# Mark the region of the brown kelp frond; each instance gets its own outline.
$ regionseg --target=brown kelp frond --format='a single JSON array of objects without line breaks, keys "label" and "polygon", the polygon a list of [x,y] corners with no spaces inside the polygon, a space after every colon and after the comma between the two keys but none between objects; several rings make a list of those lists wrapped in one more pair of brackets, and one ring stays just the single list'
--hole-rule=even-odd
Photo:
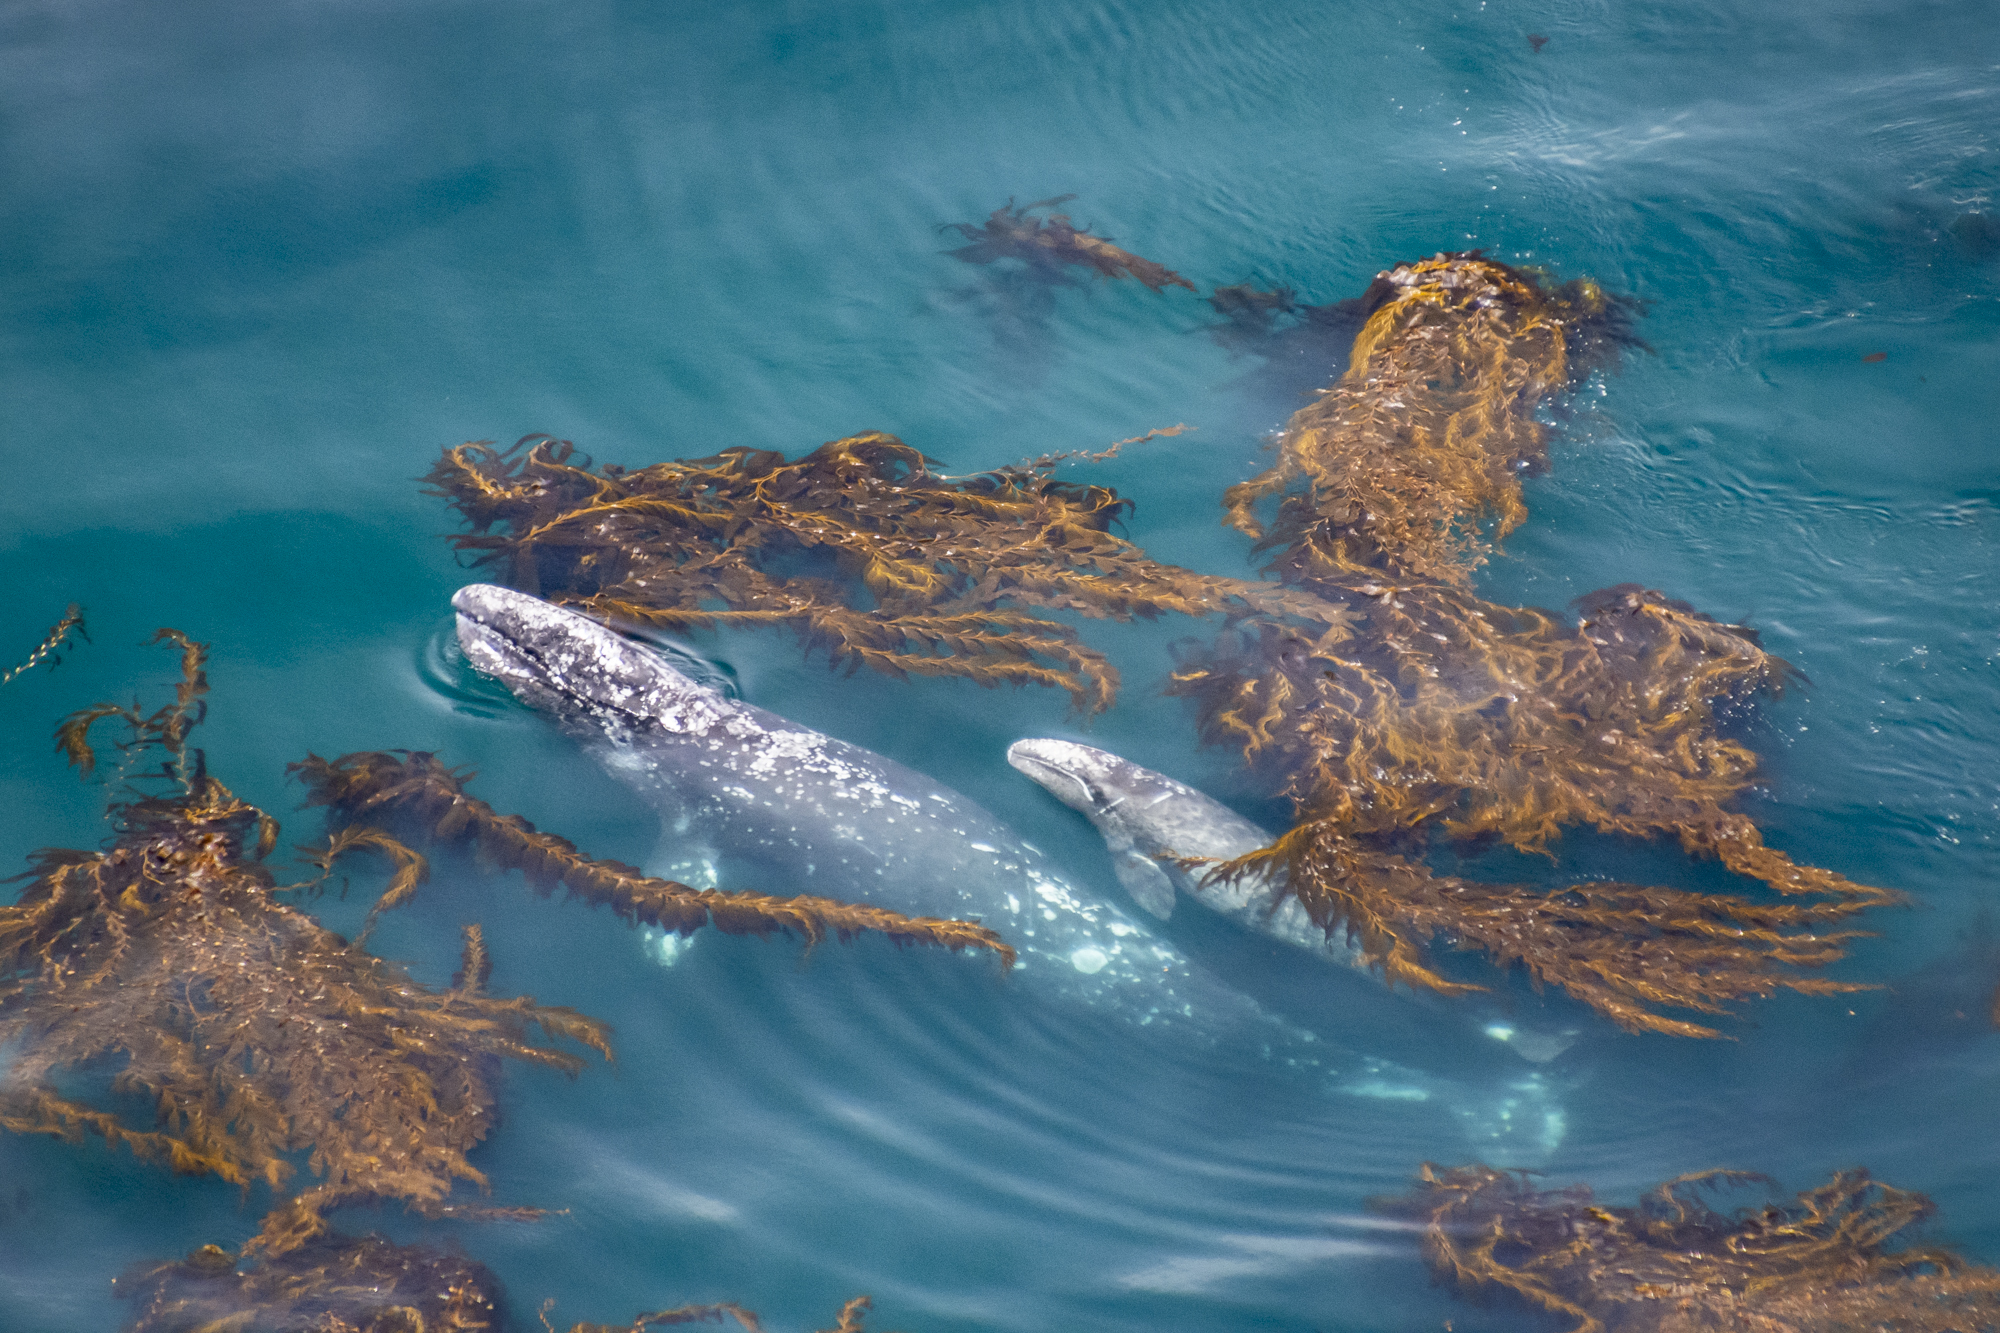
[{"label": "brown kelp frond", "polygon": [[[1549,289],[1532,273],[1487,259],[1475,251],[1401,265],[1379,276],[1367,299],[1372,310],[1354,345],[1348,370],[1338,384],[1292,418],[1278,442],[1278,461],[1264,474],[1231,488],[1224,498],[1229,523],[1260,538],[1260,549],[1285,548],[1274,566],[1291,578],[1358,572],[1463,586],[1490,546],[1479,525],[1490,521],[1496,541],[1526,518],[1519,477],[1545,465],[1546,430],[1536,418],[1537,406],[1576,377],[1571,345],[1624,308],[1592,283]],[[1253,511],[1259,500],[1282,495],[1277,522],[1267,534]]]},{"label": "brown kelp frond", "polygon": [[1045,217],[1030,216],[1040,210],[1054,209],[1077,196],[1064,195],[1016,207],[1012,201],[991,213],[983,225],[961,223],[945,224],[940,230],[956,231],[971,244],[947,252],[965,262],[984,265],[1006,257],[1023,261],[1033,269],[1058,278],[1067,266],[1085,267],[1110,280],[1130,276],[1155,292],[1172,285],[1195,291],[1193,284],[1164,266],[1114,246],[1109,239],[1076,227],[1068,215],[1052,211]]},{"label": "brown kelp frond", "polygon": [[0,673],[0,686],[8,683],[47,660],[52,667],[61,663],[60,651],[68,645],[72,633],[88,642],[88,634],[85,628],[82,607],[71,602],[60,620],[52,627],[33,651],[18,665]]},{"label": "brown kelp frond", "polygon": [[623,919],[685,934],[709,925],[730,934],[796,933],[813,944],[831,935],[845,942],[862,933],[882,934],[899,945],[923,944],[991,950],[1010,968],[1015,960],[1015,950],[991,930],[971,922],[904,915],[879,908],[802,895],[788,898],[755,893],[705,890],[646,876],[635,866],[585,856],[568,840],[540,831],[520,816],[502,815],[463,790],[466,777],[424,752],[361,752],[330,761],[313,755],[289,768],[308,788],[307,805],[326,805],[346,818],[397,816],[422,830],[423,836],[444,843],[469,844],[484,864],[522,871],[536,891],[546,897],[558,887],[594,905],[607,905]]},{"label": "brown kelp frond", "polygon": [[865,1333],[864,1315],[872,1308],[872,1299],[866,1295],[859,1295],[848,1300],[839,1311],[834,1327],[828,1330],[821,1330],[817,1333]]},{"label": "brown kelp frond", "polygon": [[[737,1304],[724,1302],[704,1305],[690,1305],[637,1315],[630,1324],[614,1325],[583,1322],[574,1323],[565,1333],[642,1333],[649,1328],[694,1323],[723,1323],[731,1319],[746,1333],[763,1333],[763,1329],[755,1313]],[[547,1318],[555,1303],[552,1299],[544,1302],[540,1314],[544,1328],[555,1333],[554,1327]]]},{"label": "brown kelp frond", "polygon": [[[485,1183],[465,1156],[490,1128],[498,1063],[505,1057],[576,1072],[580,1057],[534,1041],[535,1030],[610,1054],[604,1028],[579,1014],[465,987],[433,992],[286,904],[259,856],[274,835],[272,822],[195,766],[172,796],[138,798],[118,807],[117,837],[105,853],[49,850],[32,856],[29,881],[16,903],[0,908],[0,1046],[12,1049],[0,1087],[0,1124],[22,1133],[95,1134],[173,1168],[283,1189],[301,1152],[319,1184],[272,1214],[262,1245],[275,1254],[323,1230],[320,1214],[338,1202],[395,1197],[425,1210],[440,1207],[456,1181]],[[185,762],[204,682],[199,644],[169,635],[183,649],[183,687],[174,705],[136,723],[134,745],[161,747]],[[63,1098],[55,1086],[65,1072],[96,1067],[113,1071],[112,1093],[143,1096],[156,1110],[152,1126],[132,1126],[114,1112]],[[391,900],[416,882],[422,862],[406,851]],[[333,847],[395,848],[384,835],[334,839]]]},{"label": "brown kelp frond", "polygon": [[1481,989],[1444,980],[1425,961],[1433,940],[1448,940],[1454,949],[1480,953],[1502,970],[1519,966],[1537,987],[1556,986],[1629,1031],[1712,1038],[1722,1034],[1710,1026],[1667,1017],[1661,1009],[1722,1016],[1732,1003],[1786,989],[1814,995],[1872,989],[1803,974],[1839,960],[1858,931],[1822,929],[1826,922],[1857,910],[1852,904],[1763,904],[1739,897],[1614,883],[1583,883],[1547,890],[1434,875],[1423,865],[1350,836],[1338,820],[1302,822],[1269,848],[1208,869],[1219,880],[1253,875],[1288,884],[1311,918],[1331,936],[1343,931],[1388,980],[1453,994]]},{"label": "brown kelp frond", "polygon": [[175,701],[148,715],[142,715],[137,704],[130,708],[103,702],[67,716],[55,732],[58,750],[86,777],[94,770],[95,754],[88,738],[92,726],[112,716],[125,720],[131,734],[119,747],[129,754],[157,746],[169,757],[162,774],[192,792],[199,760],[188,755],[185,742],[192,728],[203,720],[208,683],[206,676],[207,644],[194,642],[178,629],[164,628],[157,630],[150,643],[168,642],[181,650],[182,679],[177,683]]},{"label": "brown kelp frond", "polygon": [[426,480],[458,508],[474,529],[453,539],[456,546],[521,589],[611,619],[682,631],[734,626],[785,626],[831,663],[896,676],[951,676],[987,685],[1034,684],[1064,689],[1083,713],[1106,709],[1116,697],[1118,673],[1058,615],[1115,619],[1252,614],[1326,621],[1341,614],[1310,594],[1257,581],[1204,576],[1153,561],[1109,529],[1131,505],[1108,488],[1053,478],[1059,455],[975,476],[940,477],[922,454],[890,435],[869,433],[832,442],[793,462],[771,452],[744,450],[634,470],[591,466],[566,443],[533,436],[505,452],[479,443],[448,450]]},{"label": "brown kelp frond", "polygon": [[334,863],[342,855],[357,849],[372,850],[384,856],[396,866],[395,874],[371,909],[355,941],[357,945],[364,943],[382,913],[408,902],[428,877],[428,864],[425,858],[382,830],[363,825],[349,825],[331,833],[325,849],[299,846],[300,859],[319,867],[321,873],[313,880],[297,885],[286,886],[286,891],[299,890],[316,893],[331,876]]},{"label": "brown kelp frond", "polygon": [[248,1267],[239,1267],[239,1256],[210,1244],[173,1263],[137,1266],[116,1280],[113,1290],[137,1311],[126,1333],[390,1333],[484,1333],[504,1325],[499,1281],[482,1265],[461,1256],[423,1246],[399,1245],[374,1234],[358,1238],[325,1234],[281,1255],[267,1256]]},{"label": "brown kelp frond", "polygon": [[1632,1207],[1598,1205],[1587,1186],[1538,1190],[1526,1175],[1477,1165],[1446,1169],[1425,1164],[1413,1193],[1376,1205],[1425,1224],[1425,1256],[1440,1279],[1472,1298],[1501,1290],[1574,1324],[1575,1333],[1605,1331],[1776,1333],[1786,1330],[1895,1330],[1899,1333],[1932,1333],[2000,1325],[2000,1271],[1968,1263],[1943,1247],[1911,1244],[1909,1232],[1934,1212],[1925,1196],[1875,1182],[1862,1170],[1844,1171],[1787,1203],[1720,1211],[1708,1198],[1722,1190],[1769,1183],[1764,1177],[1729,1171],[1694,1172],[1659,1185]]}]

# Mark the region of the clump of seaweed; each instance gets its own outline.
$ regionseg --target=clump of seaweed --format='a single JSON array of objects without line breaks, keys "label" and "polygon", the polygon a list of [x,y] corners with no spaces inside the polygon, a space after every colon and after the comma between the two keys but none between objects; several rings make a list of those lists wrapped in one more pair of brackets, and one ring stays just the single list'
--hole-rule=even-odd
[{"label": "clump of seaweed", "polygon": [[[1464,586],[1491,546],[1479,525],[1490,522],[1496,541],[1524,521],[1520,476],[1546,466],[1547,429],[1536,417],[1537,407],[1592,367],[1614,363],[1619,348],[1630,344],[1631,307],[1587,280],[1547,289],[1534,274],[1484,258],[1475,250],[1399,266],[1381,276],[1360,303],[1369,312],[1341,381],[1291,418],[1278,443],[1278,462],[1260,476],[1231,488],[1224,499],[1230,523],[1259,538],[1259,550],[1284,548],[1275,569],[1291,581],[1353,575]],[[1258,500],[1282,495],[1277,522],[1265,532],[1253,513]]]},{"label": "clump of seaweed", "polygon": [[[115,1293],[139,1307],[126,1333],[421,1333],[488,1333],[506,1326],[506,1305],[500,1283],[484,1264],[424,1245],[402,1245],[373,1234],[357,1237],[324,1233],[283,1254],[234,1253],[215,1245],[203,1246],[177,1262],[137,1265],[114,1282]],[[683,1306],[639,1314],[627,1324],[574,1323],[565,1333],[633,1333],[680,1324],[734,1322],[746,1333],[765,1333],[757,1315],[739,1304],[723,1303]],[[845,1303],[830,1333],[866,1333],[862,1317],[872,1302],[860,1295]],[[542,1326],[554,1333],[551,1299],[538,1310]]]},{"label": "clump of seaweed", "polygon": [[1445,1169],[1426,1164],[1412,1193],[1375,1206],[1424,1223],[1424,1255],[1439,1281],[1476,1300],[1503,1293],[1573,1323],[1573,1333],[1656,1333],[1887,1330],[1891,1333],[1931,1333],[2000,1327],[2000,1271],[1968,1262],[1946,1247],[1911,1243],[1909,1233],[1935,1211],[1927,1197],[1873,1181],[1864,1170],[1843,1171],[1791,1201],[1722,1212],[1708,1198],[1723,1189],[1773,1183],[1761,1175],[1721,1170],[1694,1172],[1662,1183],[1629,1208],[1597,1204],[1587,1186],[1541,1191],[1526,1174],[1475,1165]]},{"label": "clump of seaweed", "polygon": [[[990,950],[1011,968],[1016,951],[991,929],[966,921],[908,916],[884,909],[811,896],[779,897],[758,893],[695,889],[677,882],[649,877],[630,864],[587,857],[566,839],[539,831],[521,816],[501,815],[463,789],[471,774],[451,769],[425,752],[360,752],[329,761],[314,755],[290,768],[308,787],[307,805],[327,805],[343,819],[395,819],[438,844],[469,846],[483,866],[500,870],[520,870],[542,897],[562,886],[569,896],[609,907],[624,920],[686,935],[707,925],[730,934],[795,933],[814,945],[830,934],[845,942],[863,933],[881,934],[898,945],[923,944]],[[392,891],[379,900],[377,911],[405,900]]]},{"label": "clump of seaweed", "polygon": [[516,587],[606,618],[678,630],[783,625],[832,663],[896,676],[951,676],[988,686],[1034,684],[1064,689],[1081,712],[1101,711],[1114,701],[1119,676],[1102,654],[1082,643],[1063,613],[1118,620],[1180,614],[1322,614],[1311,597],[1266,583],[1201,575],[1155,562],[1108,529],[1131,506],[1111,489],[1054,478],[1060,454],[970,477],[941,477],[924,455],[889,434],[869,433],[832,442],[793,462],[774,452],[745,449],[629,471],[578,456],[569,442],[531,435],[505,451],[477,442],[447,450],[426,479],[471,525],[453,544]]},{"label": "clump of seaweed", "polygon": [[69,644],[72,633],[88,642],[81,605],[71,602],[60,620],[50,629],[41,642],[22,663],[0,673],[0,684],[6,684],[47,660],[52,667],[61,663],[60,651]]},{"label": "clump of seaweed", "polygon": [[483,1333],[503,1327],[504,1303],[498,1281],[482,1264],[425,1246],[398,1245],[376,1234],[357,1238],[325,1233],[283,1254],[263,1256],[248,1268],[239,1268],[240,1256],[215,1245],[202,1246],[181,1260],[135,1267],[114,1282],[114,1291],[139,1307],[127,1333],[403,1333]]},{"label": "clump of seaweed", "polygon": [[[1455,990],[1421,962],[1423,945],[1439,934],[1525,968],[1536,983],[1558,984],[1629,1029],[1715,1037],[1715,1029],[1658,1016],[1653,1005],[1717,1014],[1730,1001],[1783,988],[1823,994],[1856,987],[1796,975],[1839,959],[1853,933],[1818,929],[1896,897],[1789,859],[1728,803],[1750,784],[1757,755],[1718,726],[1731,707],[1782,689],[1793,671],[1744,627],[1723,624],[1655,591],[1625,584],[1580,598],[1577,625],[1544,611],[1489,604],[1470,591],[1470,576],[1497,538],[1524,520],[1520,475],[1544,465],[1547,434],[1536,408],[1632,340],[1629,307],[1587,282],[1558,287],[1470,252],[1402,266],[1379,278],[1346,376],[1287,425],[1274,468],[1224,496],[1230,522],[1257,536],[1281,581],[1340,611],[1315,623],[1253,615],[1212,644],[1188,649],[1168,691],[1192,699],[1204,740],[1231,744],[1273,772],[1298,811],[1298,825],[1275,845],[1213,872],[1230,876],[1275,870],[1327,930],[1349,929],[1392,980]],[[1802,902],[1781,905],[1620,885],[1577,885],[1549,896],[1437,877],[1394,853],[1420,845],[1430,831],[1542,853],[1571,824],[1639,838],[1666,836]],[[1278,521],[1265,532],[1254,508],[1277,496]]]},{"label": "clump of seaweed", "polygon": [[1105,237],[1075,226],[1070,216],[1052,211],[1045,217],[1031,216],[1039,210],[1053,209],[1077,197],[1067,194],[1016,207],[1010,197],[1008,204],[993,211],[983,225],[960,223],[944,224],[939,231],[956,231],[970,243],[947,253],[967,263],[983,265],[1005,258],[1020,260],[1052,282],[1065,282],[1067,267],[1088,268],[1106,279],[1132,277],[1156,293],[1172,285],[1195,291],[1194,285],[1165,266],[1123,250]]},{"label": "clump of seaweed", "polygon": [[[504,1057],[576,1073],[583,1059],[534,1037],[566,1039],[610,1057],[607,1029],[573,1010],[484,993],[484,944],[470,931],[464,981],[445,992],[428,989],[281,900],[282,887],[262,861],[275,844],[279,825],[207,773],[202,751],[187,744],[206,707],[205,646],[174,630],[156,635],[181,649],[182,676],[174,702],[150,714],[110,703],[73,713],[58,730],[59,745],[82,770],[92,766],[91,728],[113,717],[127,724],[126,765],[150,755],[160,762],[152,786],[111,807],[116,834],[105,852],[49,849],[34,853],[19,902],[0,909],[0,1044],[14,1048],[0,1085],[0,1127],[75,1139],[88,1132],[176,1170],[284,1190],[300,1152],[317,1183],[270,1213],[257,1243],[278,1254],[322,1232],[327,1208],[361,1199],[398,1199],[425,1213],[482,1213],[445,1204],[455,1182],[486,1183],[465,1155],[491,1128],[499,1063]],[[65,1095],[58,1083],[67,1073],[108,1072],[113,1096],[144,1096],[155,1108],[152,1128],[130,1126],[120,1112]],[[316,856],[323,862],[357,847],[393,852],[401,868],[390,894],[409,892],[423,875],[422,859],[378,830],[346,829]]]}]

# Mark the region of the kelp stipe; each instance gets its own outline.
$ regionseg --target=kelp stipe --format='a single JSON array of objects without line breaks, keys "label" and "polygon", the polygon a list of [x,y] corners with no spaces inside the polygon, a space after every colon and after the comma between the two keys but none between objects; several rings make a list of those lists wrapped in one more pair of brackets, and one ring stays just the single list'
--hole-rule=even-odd
[{"label": "kelp stipe", "polygon": [[61,663],[60,651],[69,644],[72,633],[88,642],[88,634],[84,624],[83,609],[77,604],[71,602],[60,620],[52,627],[33,651],[18,665],[0,672],[0,686],[8,683],[47,660],[52,667]]},{"label": "kelp stipe", "polygon": [[1192,283],[1166,267],[1122,249],[1085,228],[1077,228],[1066,214],[1051,211],[1046,217],[1029,216],[1039,210],[1053,209],[1077,197],[1067,194],[1016,207],[1012,202],[993,211],[983,225],[955,223],[941,225],[939,231],[956,231],[970,243],[947,253],[965,262],[983,265],[1004,258],[1017,259],[1053,281],[1066,282],[1065,270],[1070,267],[1088,268],[1103,278],[1132,277],[1156,293],[1171,285],[1195,291]]},{"label": "kelp stipe", "polygon": [[380,1236],[321,1235],[284,1254],[264,1257],[248,1268],[239,1268],[239,1256],[210,1244],[175,1262],[136,1266],[114,1281],[114,1292],[138,1307],[126,1333],[421,1333],[495,1333],[504,1326],[504,1303],[499,1283],[483,1264],[426,1246],[396,1244]]},{"label": "kelp stipe", "polygon": [[2000,1270],[1969,1263],[1949,1248],[1915,1243],[1909,1234],[1935,1211],[1925,1196],[1879,1183],[1860,1170],[1843,1171],[1791,1202],[1721,1212],[1703,1196],[1728,1188],[1772,1183],[1751,1173],[1715,1170],[1691,1173],[1660,1184],[1632,1207],[1600,1205],[1586,1186],[1540,1191],[1527,1174],[1474,1165],[1446,1169],[1425,1163],[1410,1195],[1371,1202],[1377,1209],[1424,1225],[1424,1255],[1437,1281],[1476,1301],[1504,1293],[1561,1319],[1576,1333],[1660,1333],[1870,1330],[1929,1333],[2000,1327]]},{"label": "kelp stipe", "polygon": [[[158,770],[136,768],[162,795],[136,791],[110,808],[115,834],[102,853],[55,848],[34,853],[19,902],[0,909],[0,1043],[16,1049],[0,1085],[0,1127],[76,1139],[89,1132],[175,1170],[285,1191],[294,1173],[291,1154],[304,1153],[315,1185],[272,1209],[254,1246],[282,1254],[325,1230],[324,1211],[351,1200],[398,1199],[423,1212],[476,1215],[484,1210],[446,1204],[455,1182],[486,1183],[465,1156],[491,1128],[499,1061],[505,1057],[576,1073],[584,1060],[534,1038],[567,1038],[610,1058],[607,1029],[573,1010],[486,995],[474,984],[433,992],[281,900],[282,887],[261,862],[276,842],[278,823],[224,788],[188,741],[206,703],[205,646],[165,629],[157,637],[181,649],[182,678],[173,702],[147,715],[137,706],[98,705],[64,719],[58,742],[80,769],[90,767],[92,727],[114,717],[126,722],[128,766],[158,756]],[[94,1068],[111,1071],[113,1093],[143,1095],[157,1108],[151,1128],[129,1125],[117,1113],[62,1095],[55,1082],[63,1072]],[[349,830],[322,857],[363,845],[399,853],[404,893],[420,878],[421,860],[379,831]],[[484,970],[483,942],[469,940],[466,976]]]},{"label": "kelp stipe", "polygon": [[[1224,495],[1227,521],[1255,535],[1281,581],[1341,610],[1318,625],[1252,616],[1212,644],[1186,647],[1168,691],[1192,699],[1203,739],[1238,747],[1296,803],[1298,825],[1275,846],[1211,873],[1277,869],[1324,928],[1350,930],[1391,979],[1450,989],[1422,960],[1422,945],[1438,934],[1562,987],[1629,1029],[1715,1037],[1716,1029],[1660,1016],[1657,1007],[1717,1014],[1730,1002],[1784,988],[1819,994],[1856,988],[1797,974],[1838,960],[1853,932],[1818,929],[1897,896],[1790,860],[1728,803],[1749,785],[1757,756],[1717,726],[1732,705],[1781,690],[1792,670],[1743,627],[1723,624],[1655,591],[1626,584],[1581,598],[1576,627],[1547,612],[1485,603],[1470,590],[1471,573],[1526,515],[1519,477],[1544,465],[1547,434],[1536,409],[1630,344],[1633,306],[1584,281],[1559,287],[1471,252],[1401,266],[1381,276],[1362,302],[1371,310],[1340,383],[1295,415],[1278,441],[1277,466]],[[1782,905],[1621,885],[1580,885],[1546,894],[1433,877],[1413,855],[1432,831],[1541,854],[1571,824],[1645,839],[1664,835],[1802,902]],[[1277,521],[1266,531],[1255,509],[1276,496]]]},{"label": "kelp stipe", "polygon": [[[425,752],[360,752],[329,761],[313,755],[289,768],[308,788],[307,806],[325,805],[344,820],[363,817],[404,821],[424,840],[470,846],[481,863],[500,870],[520,870],[539,895],[548,896],[557,888],[594,905],[609,906],[621,919],[686,935],[707,925],[729,934],[795,933],[813,945],[830,935],[844,942],[864,933],[881,934],[900,946],[918,944],[990,950],[1011,968],[1016,952],[995,931],[968,921],[907,916],[884,909],[810,896],[781,897],[757,893],[704,890],[644,875],[636,866],[584,856],[566,839],[540,831],[520,816],[502,815],[463,790],[469,774],[448,768]],[[484,958],[483,946],[475,934],[467,944]]]},{"label": "kelp stipe", "polygon": [[513,586],[609,619],[679,630],[783,625],[835,665],[893,675],[958,677],[987,686],[1035,684],[1066,690],[1080,713],[1100,712],[1114,701],[1119,677],[1108,661],[1053,612],[1116,620],[1179,614],[1329,615],[1306,594],[1255,581],[1206,576],[1156,562],[1108,529],[1132,506],[1109,488],[1055,479],[1060,454],[970,477],[940,477],[921,453],[886,433],[868,433],[829,443],[793,463],[777,453],[744,449],[630,471],[608,464],[596,469],[566,442],[529,436],[505,452],[478,442],[447,450],[426,479],[472,526],[453,543]]}]

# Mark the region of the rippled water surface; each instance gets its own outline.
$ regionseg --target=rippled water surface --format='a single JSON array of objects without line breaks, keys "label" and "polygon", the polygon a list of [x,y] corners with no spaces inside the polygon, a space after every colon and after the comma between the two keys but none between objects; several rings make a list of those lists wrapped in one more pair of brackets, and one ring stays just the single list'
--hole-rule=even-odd
[{"label": "rippled water surface", "polygon": [[[641,932],[454,862],[371,942],[433,984],[450,978],[461,922],[485,923],[499,987],[612,1021],[619,1061],[578,1078],[510,1069],[500,1132],[474,1154],[500,1201],[568,1209],[540,1225],[424,1223],[391,1208],[338,1221],[461,1245],[506,1281],[516,1330],[550,1297],[562,1321],[737,1298],[783,1329],[823,1325],[846,1295],[872,1292],[883,1328],[1369,1328],[1513,1324],[1429,1290],[1414,1238],[1363,1209],[1429,1160],[1536,1166],[1619,1199],[1679,1171],[1728,1164],[1804,1186],[1856,1162],[1940,1201],[1939,1234],[2000,1263],[2000,1039],[1984,1020],[2000,957],[1994,895],[1999,632],[2000,22],[1985,3],[1159,3],[63,4],[0,5],[0,402],[6,406],[3,637],[12,663],[72,599],[87,606],[93,642],[0,690],[5,856],[99,841],[104,790],[76,782],[45,739],[63,712],[167,685],[172,663],[142,640],[165,623],[213,643],[209,767],[247,799],[284,814],[299,798],[283,767],[308,753],[413,746],[480,769],[475,792],[606,857],[658,864],[658,820],[543,722],[473,677],[449,647],[453,514],[415,482],[445,445],[545,430],[628,467],[741,445],[796,453],[863,428],[892,431],[960,473],[1186,424],[1089,472],[1137,502],[1129,534],[1155,556],[1221,574],[1252,570],[1247,540],[1217,524],[1220,490],[1262,467],[1264,439],[1345,356],[1338,343],[1263,356],[1219,345],[1197,295],[1097,281],[1054,290],[951,260],[937,226],[1068,191],[1076,218],[1209,287],[1252,279],[1334,302],[1400,259],[1471,246],[1643,297],[1650,348],[1570,402],[1526,525],[1480,578],[1489,598],[1558,607],[1588,589],[1633,580],[1754,626],[1812,682],[1765,707],[1748,736],[1767,764],[1746,809],[1798,858],[1911,893],[1839,975],[1894,983],[1880,994],[1757,1004],[1721,1044],[1626,1036],[1562,999],[1502,998],[1584,1038],[1541,1070],[1461,1041],[1430,1011],[1181,913],[1168,934],[1321,1041],[1321,1071],[1137,1031],[1114,1014],[1026,1006],[979,959],[700,936],[668,964]],[[0,1328],[96,1331],[128,1318],[107,1283],[127,1263],[250,1236],[267,1201],[89,1146],[0,1135]],[[1080,734],[1061,696],[829,675],[788,639],[744,633],[694,642],[746,699],[895,758],[978,798],[1092,893],[1125,901],[1096,836],[1001,761],[1015,737]],[[1087,737],[1277,820],[1157,690],[1181,623],[1091,629],[1125,674],[1123,701]],[[1471,874],[1726,885],[1674,849],[1571,836],[1552,865],[1476,857]],[[377,884],[360,872],[324,915],[351,930]],[[297,812],[283,842],[319,836],[317,813]]]}]

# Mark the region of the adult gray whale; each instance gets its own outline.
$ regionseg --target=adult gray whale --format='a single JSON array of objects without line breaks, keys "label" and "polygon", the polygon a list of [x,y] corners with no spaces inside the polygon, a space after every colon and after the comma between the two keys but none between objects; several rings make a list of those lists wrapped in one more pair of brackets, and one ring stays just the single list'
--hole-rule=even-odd
[{"label": "adult gray whale", "polygon": [[[1280,893],[1268,878],[1254,874],[1229,882],[1210,882],[1169,858],[1233,859],[1272,843],[1272,835],[1198,790],[1104,750],[1058,739],[1031,739],[1015,742],[1007,752],[1008,763],[1090,820],[1105,839],[1119,881],[1141,907],[1162,921],[1171,917],[1179,892],[1243,926],[1342,966],[1372,972],[1364,954],[1343,935],[1327,936],[1294,897]],[[1552,1059],[1574,1043],[1576,1032],[1540,1032],[1497,1019],[1480,1022],[1483,1032],[1536,1064]]]},{"label": "adult gray whale", "polygon": [[1316,1039],[1267,1015],[1250,998],[1223,985],[1119,907],[1079,894],[1032,848],[969,798],[880,755],[814,731],[695,682],[654,651],[580,614],[500,586],[471,584],[453,597],[459,643],[472,666],[504,683],[523,702],[554,717],[603,765],[666,813],[673,843],[706,842],[767,865],[794,882],[760,887],[863,901],[910,914],[975,919],[998,931],[1017,949],[1021,986],[1081,1000],[1144,1025],[1192,1028],[1214,1038],[1313,1043]]}]

